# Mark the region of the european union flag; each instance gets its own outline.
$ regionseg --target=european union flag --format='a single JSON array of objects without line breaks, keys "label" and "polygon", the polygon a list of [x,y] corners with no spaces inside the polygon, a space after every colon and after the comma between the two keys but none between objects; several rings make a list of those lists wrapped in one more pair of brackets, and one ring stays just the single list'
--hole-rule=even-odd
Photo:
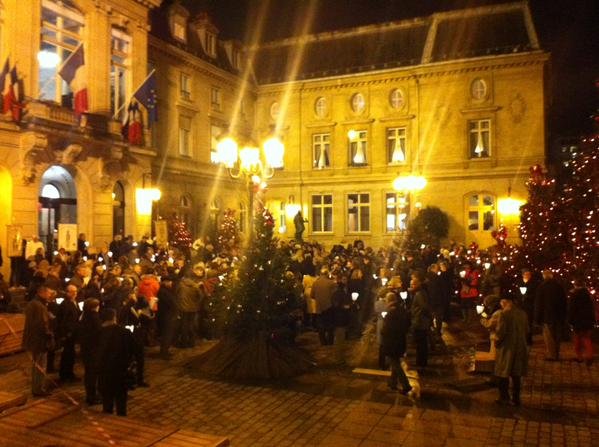
[{"label": "european union flag", "polygon": [[151,127],[152,123],[158,120],[156,104],[157,106],[157,83],[154,69],[139,88],[133,95],[137,100],[141,104],[146,108],[148,117],[148,127]]}]

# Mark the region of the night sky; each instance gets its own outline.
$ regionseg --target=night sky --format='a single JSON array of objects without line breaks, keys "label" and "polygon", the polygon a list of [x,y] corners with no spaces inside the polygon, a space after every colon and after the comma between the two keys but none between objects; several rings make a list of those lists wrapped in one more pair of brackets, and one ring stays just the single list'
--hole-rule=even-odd
[{"label": "night sky", "polygon": [[[590,132],[593,128],[590,116],[599,106],[599,93],[594,85],[594,80],[599,79],[599,0],[529,0],[533,18],[543,49],[551,53],[548,81],[549,99],[550,106],[548,123],[549,141],[559,136],[574,136]],[[219,28],[222,38],[234,37],[244,41],[255,28],[255,19],[261,8],[268,11],[263,33],[262,40],[270,40],[291,36],[301,24],[309,5],[316,4],[311,32],[327,31],[375,23],[429,15],[433,12],[507,2],[495,0],[183,0],[184,4],[194,12],[200,9],[208,10]]]}]

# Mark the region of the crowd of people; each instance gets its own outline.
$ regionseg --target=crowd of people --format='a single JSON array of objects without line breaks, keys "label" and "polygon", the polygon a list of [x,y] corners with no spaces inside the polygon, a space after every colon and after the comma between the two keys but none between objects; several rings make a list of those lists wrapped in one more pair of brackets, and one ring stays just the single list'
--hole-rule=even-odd
[{"label": "crowd of people", "polygon": [[[511,403],[519,405],[520,377],[526,372],[526,361],[534,327],[541,326],[549,360],[558,361],[560,344],[568,328],[572,327],[577,360],[591,363],[593,358],[591,332],[595,324],[593,302],[581,279],[575,282],[568,301],[565,287],[547,270],[537,277],[536,272],[524,270],[517,285],[503,273],[503,259],[497,255],[481,253],[456,244],[440,250],[424,246],[417,250],[405,250],[395,246],[374,249],[359,241],[326,249],[316,242],[296,241],[278,241],[279,249],[289,253],[291,261],[289,268],[303,287],[304,308],[301,323],[305,330],[316,330],[323,345],[333,345],[336,339],[359,338],[368,324],[375,325],[379,342],[379,368],[391,368],[390,387],[408,395],[412,389],[400,364],[411,340],[416,350],[415,366],[422,371],[427,369],[430,347],[440,342],[444,326],[452,317],[451,308],[459,308],[464,324],[475,324],[482,317],[484,325],[494,332],[497,351],[496,374],[500,379],[500,403],[509,402],[506,380],[511,376],[513,385]],[[25,286],[27,301],[23,347],[33,356],[32,393],[40,396],[48,393],[44,378],[56,368],[55,352],[62,350],[57,371],[60,382],[79,381],[74,372],[77,344],[83,366],[86,401],[90,406],[102,402],[104,411],[126,415],[127,390],[135,386],[148,386],[144,374],[145,347],[159,345],[161,357],[169,360],[172,347],[190,348],[200,339],[215,336],[207,323],[210,310],[206,304],[218,283],[242,261],[238,248],[227,246],[218,248],[208,238],[196,241],[192,250],[160,249],[147,235],[138,242],[118,236],[108,245],[92,252],[84,236],[80,234],[77,252],[69,253],[62,249],[48,255],[39,244],[27,260],[26,271],[12,272],[12,286]],[[0,283],[5,310],[10,307],[10,292],[3,279]],[[515,296],[510,292],[515,285],[520,293]]]}]

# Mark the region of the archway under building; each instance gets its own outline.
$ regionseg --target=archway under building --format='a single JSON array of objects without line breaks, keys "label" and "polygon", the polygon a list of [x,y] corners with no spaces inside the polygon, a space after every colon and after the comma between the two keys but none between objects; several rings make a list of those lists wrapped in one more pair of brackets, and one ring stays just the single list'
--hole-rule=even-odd
[{"label": "archway under building", "polygon": [[[46,245],[47,253],[51,253],[59,248],[58,243],[58,236],[59,224],[77,224],[77,193],[74,179],[70,172],[62,166],[55,165],[48,168],[44,173],[41,178],[39,197],[38,233],[41,241]],[[71,235],[76,240],[77,234]]]}]

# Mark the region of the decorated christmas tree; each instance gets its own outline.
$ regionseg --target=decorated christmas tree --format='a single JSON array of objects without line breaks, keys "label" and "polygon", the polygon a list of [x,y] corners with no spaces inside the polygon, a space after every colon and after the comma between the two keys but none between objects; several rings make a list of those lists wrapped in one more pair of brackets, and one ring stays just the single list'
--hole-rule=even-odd
[{"label": "decorated christmas tree", "polygon": [[169,235],[169,245],[180,250],[188,256],[189,256],[190,248],[192,244],[192,236],[190,232],[187,227],[186,223],[180,219],[177,215],[173,215],[169,221],[168,229]]},{"label": "decorated christmas tree", "polygon": [[214,310],[212,318],[220,322],[222,337],[217,345],[197,359],[193,364],[200,372],[227,378],[257,378],[266,379],[293,376],[306,370],[310,365],[308,357],[293,344],[295,333],[295,316],[301,310],[300,293],[297,281],[289,270],[290,260],[289,254],[277,248],[277,241],[273,236],[274,220],[269,211],[265,209],[256,213],[254,236],[238,268],[228,276],[217,290],[217,298],[212,301]]},{"label": "decorated christmas tree", "polygon": [[239,234],[238,223],[235,214],[235,210],[227,209],[224,214],[219,226],[217,242],[220,250],[226,250],[238,248],[240,239]]}]

